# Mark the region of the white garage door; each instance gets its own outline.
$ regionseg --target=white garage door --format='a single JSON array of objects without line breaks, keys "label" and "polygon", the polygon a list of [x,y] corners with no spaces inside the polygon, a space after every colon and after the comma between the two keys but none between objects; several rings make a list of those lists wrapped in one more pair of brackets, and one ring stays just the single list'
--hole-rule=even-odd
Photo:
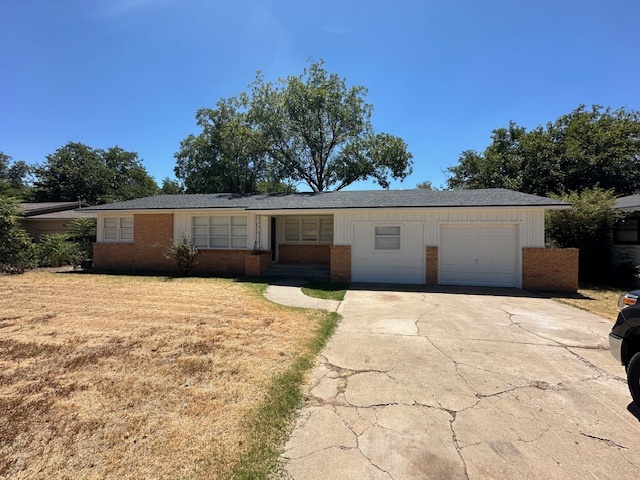
[{"label": "white garage door", "polygon": [[439,283],[445,285],[467,285],[513,287],[519,286],[517,279],[518,268],[517,253],[517,230],[515,225],[471,226],[441,226],[441,234],[439,250]]},{"label": "white garage door", "polygon": [[[424,253],[423,228],[422,224],[380,224],[364,222],[354,224],[354,240],[352,250],[352,280],[356,282],[410,284],[423,284],[425,276],[424,269]],[[379,235],[376,240],[376,231]]]}]

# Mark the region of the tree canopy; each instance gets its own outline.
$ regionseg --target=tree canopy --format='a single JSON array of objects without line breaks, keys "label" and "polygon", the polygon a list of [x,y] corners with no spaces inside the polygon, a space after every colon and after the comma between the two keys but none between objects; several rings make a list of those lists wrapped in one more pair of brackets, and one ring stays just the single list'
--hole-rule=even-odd
[{"label": "tree canopy", "polygon": [[141,164],[137,153],[126,151],[116,146],[105,150],[92,148],[80,143],[70,142],[52,154],[48,155],[44,164],[34,168],[35,179],[32,196],[37,201],[74,201],[80,198],[89,203],[104,203],[127,200],[156,194],[158,190],[156,183]]},{"label": "tree canopy", "polygon": [[198,125],[204,130],[197,136],[190,135],[182,142],[181,149],[177,154],[176,176],[183,180],[187,193],[203,193],[224,191],[239,192],[256,191],[260,185],[279,186],[286,190],[291,188],[291,183],[303,182],[314,191],[339,190],[357,181],[372,178],[384,188],[388,188],[390,179],[404,179],[411,171],[411,156],[403,139],[386,133],[375,133],[370,120],[373,107],[365,102],[367,90],[361,86],[347,87],[345,79],[325,71],[323,62],[311,63],[301,75],[283,78],[274,83],[266,81],[259,72],[249,91],[233,98],[219,100],[216,109],[200,109],[197,114]]},{"label": "tree canopy", "polygon": [[612,190],[619,195],[627,195],[640,191],[640,113],[622,108],[617,110],[595,106],[589,110],[583,105],[552,122],[529,131],[513,122],[507,127],[494,130],[491,137],[491,144],[481,153],[471,150],[463,151],[456,166],[448,168],[450,176],[447,181],[449,188],[507,188],[527,193],[544,195],[583,190],[599,186],[605,190]]},{"label": "tree canopy", "polygon": [[260,134],[252,128],[241,101],[234,98],[218,100],[216,109],[199,109],[196,115],[198,125],[203,129],[198,136],[190,135],[181,142],[181,149],[175,156],[177,161],[175,169],[176,176],[183,180],[186,193],[210,193],[223,192],[244,193],[255,192],[259,181],[266,178],[268,165],[267,157]]},{"label": "tree canopy", "polygon": [[616,221],[621,218],[621,214],[613,209],[616,198],[614,190],[607,190],[597,187],[583,189],[582,193],[573,191],[560,195],[552,195],[552,197],[572,204],[572,208],[565,210],[551,210],[546,213],[546,234],[552,239],[554,246],[562,248],[580,248],[580,275],[583,280],[602,281],[609,269],[608,265],[612,240],[612,230]]},{"label": "tree canopy", "polygon": [[23,161],[12,161],[11,157],[0,151],[0,195],[22,199],[28,194],[29,187],[27,178],[31,172],[31,167]]}]

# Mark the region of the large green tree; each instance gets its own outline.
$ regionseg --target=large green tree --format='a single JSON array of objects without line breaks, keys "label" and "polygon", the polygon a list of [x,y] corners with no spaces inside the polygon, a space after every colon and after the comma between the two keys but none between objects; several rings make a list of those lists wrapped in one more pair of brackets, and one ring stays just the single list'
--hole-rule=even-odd
[{"label": "large green tree", "polygon": [[80,198],[92,204],[127,200],[156,194],[158,190],[156,183],[139,161],[137,153],[126,151],[118,147],[112,147],[107,150],[95,149],[81,143],[70,142],[46,157],[46,163],[35,168],[35,178],[33,196],[36,201],[74,201]]},{"label": "large green tree", "polygon": [[580,277],[584,280],[600,282],[608,280],[610,249],[612,241],[612,230],[616,221],[621,218],[621,214],[613,209],[616,198],[614,191],[597,187],[585,189],[581,192],[571,192],[561,195],[551,195],[555,198],[572,204],[572,208],[565,210],[554,210],[546,212],[546,233],[555,246],[563,248],[580,248]]},{"label": "large green tree", "polygon": [[500,128],[493,131],[490,145],[481,153],[469,150],[462,152],[458,164],[448,169],[450,176],[447,181],[449,188],[507,188],[524,192],[542,195],[584,190],[598,185],[606,190],[612,189],[617,195],[627,195],[640,191],[640,113],[623,109],[614,110],[594,105],[591,109],[581,106],[568,114],[560,117],[555,121],[529,131],[513,122],[506,128]]},{"label": "large green tree", "polygon": [[31,172],[31,167],[23,161],[12,161],[12,158],[0,151],[0,195],[22,199],[26,197],[29,192],[28,177]]},{"label": "large green tree", "polygon": [[390,179],[404,179],[412,170],[411,156],[403,139],[386,133],[375,133],[370,120],[373,107],[365,102],[366,88],[359,86],[347,87],[345,79],[326,71],[323,62],[311,63],[300,76],[291,76],[268,83],[259,72],[249,91],[229,100],[220,100],[215,110],[203,109],[198,112],[198,123],[204,130],[199,136],[190,136],[182,142],[181,149],[177,154],[176,176],[183,180],[188,192],[218,191],[252,191],[264,184],[278,185],[287,191],[292,183],[303,182],[314,191],[339,190],[359,180],[373,179],[384,188],[388,188]]},{"label": "large green tree", "polygon": [[221,192],[244,193],[255,192],[259,181],[267,177],[269,168],[267,154],[262,141],[262,136],[250,124],[247,113],[240,99],[221,99],[215,109],[199,109],[196,116],[198,125],[203,129],[198,136],[190,135],[181,142],[181,149],[175,156],[177,161],[175,169],[176,176],[183,180],[186,193],[212,193]]}]

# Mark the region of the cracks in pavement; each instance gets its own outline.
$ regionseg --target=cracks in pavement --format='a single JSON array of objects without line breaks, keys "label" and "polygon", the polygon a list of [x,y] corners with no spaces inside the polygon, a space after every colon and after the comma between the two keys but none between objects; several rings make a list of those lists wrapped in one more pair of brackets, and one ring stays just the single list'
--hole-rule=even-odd
[{"label": "cracks in pavement", "polygon": [[507,314],[508,318],[511,323],[510,327],[511,326],[516,326],[528,333],[535,336],[547,341],[551,342],[559,346],[564,346],[562,343],[550,338],[532,331],[526,328],[519,322],[513,321],[513,317],[517,315],[510,312],[504,308],[500,307],[500,310],[506,314]]},{"label": "cracks in pavement", "polygon": [[469,384],[467,380],[459,371],[459,365],[457,361],[451,356],[447,354],[432,341],[432,339],[427,336],[425,336],[428,342],[439,352],[453,363],[456,375],[461,378],[470,390],[478,394],[478,392]]},{"label": "cracks in pavement", "polygon": [[462,454],[462,448],[459,444],[456,431],[455,432],[454,424],[456,420],[458,412],[452,410],[448,410],[444,409],[452,416],[449,422],[450,429],[452,434],[452,442],[460,460],[462,463],[464,471],[464,478],[469,480],[469,476],[468,469],[466,462]]},{"label": "cracks in pavement", "polygon": [[[528,371],[518,377],[519,369],[515,372],[507,371],[506,377],[494,382],[487,380],[484,384],[479,382],[488,375],[480,373],[476,376],[475,369],[491,374],[500,375],[501,370],[497,368],[491,369],[484,368],[482,359],[478,364],[471,364],[475,356],[467,357],[444,341],[452,339],[429,336],[429,330],[434,328],[431,315],[441,307],[423,293],[424,309],[414,310],[416,335],[427,338],[425,343],[420,343],[420,348],[428,348],[427,341],[440,354],[452,363],[440,360],[435,352],[431,355],[445,366],[450,376],[449,382],[454,380],[460,395],[466,396],[469,401],[458,405],[449,396],[439,397],[436,393],[431,396],[423,394],[416,401],[413,384],[402,380],[405,371],[396,370],[404,365],[400,361],[405,357],[401,355],[396,359],[394,368],[366,368],[369,362],[375,363],[375,358],[370,352],[364,352],[367,356],[359,359],[356,365],[364,368],[346,369],[330,363],[329,358],[322,358],[323,370],[314,378],[311,390],[326,381],[322,390],[315,391],[322,396],[309,395],[316,406],[331,408],[355,437],[355,442],[350,442],[349,447],[339,446],[320,448],[314,453],[336,448],[336,454],[341,450],[356,450],[370,464],[369,471],[373,468],[389,477],[394,478],[384,468],[394,469],[373,452],[372,439],[389,438],[396,435],[403,437],[414,435],[412,426],[398,427],[396,423],[388,421],[393,410],[386,410],[390,407],[404,407],[419,408],[428,419],[438,419],[434,425],[447,447],[448,453],[460,470],[460,476],[467,479],[470,475],[467,464],[473,468],[472,458],[466,448],[491,443],[482,435],[474,435],[470,428],[487,413],[500,412],[503,430],[496,430],[498,439],[504,438],[525,449],[539,450],[540,454],[546,456],[559,466],[560,462],[552,457],[548,449],[545,434],[551,439],[558,436],[560,422],[568,413],[562,408],[552,408],[555,404],[547,404],[548,398],[546,394],[535,393],[538,389],[554,391],[565,390],[572,384],[603,379],[621,379],[599,367],[580,354],[582,353],[596,362],[600,355],[594,352],[589,355],[589,351],[605,351],[606,347],[599,345],[572,345],[575,341],[567,336],[566,342],[552,338],[554,333],[545,336],[545,330],[536,334],[536,323],[532,320],[530,325],[525,315],[518,319],[518,314],[509,312],[507,307],[499,309],[509,317],[509,323],[501,320],[502,325],[512,328],[513,342],[502,339],[476,339],[476,340],[500,344],[514,344],[531,346],[535,351],[552,357],[555,368],[562,368],[557,362],[558,357],[573,364],[580,371],[585,370],[580,376],[589,378],[570,378],[559,377],[565,381],[551,384],[541,380],[530,381],[525,384],[517,385],[528,381],[534,373]],[[376,396],[379,401],[386,402],[361,406],[350,404],[345,397],[345,391],[353,374],[375,373],[383,374],[373,379],[388,390],[383,396]],[[574,425],[573,431],[566,431],[576,440],[582,437],[593,439],[594,448],[603,448],[597,447],[598,442],[616,448],[609,453],[617,458],[616,451],[625,459],[619,462],[624,465],[633,465],[635,449],[621,445],[610,439],[578,431]],[[531,423],[531,427],[528,431],[519,424],[512,423],[511,418],[520,419],[525,416],[525,421]],[[524,403],[524,410],[512,407],[513,402],[519,403],[521,398]],[[416,336],[409,334],[390,334],[376,332],[376,335],[393,336]],[[571,356],[557,350],[544,350],[549,347],[565,349]],[[574,357],[588,368],[581,367],[574,361],[570,361]],[[463,412],[473,409],[468,415],[458,416]],[[503,389],[490,393],[480,393],[499,388]],[[582,429],[589,430],[588,426],[582,421]],[[462,382],[469,388],[469,393],[465,392]],[[424,434],[424,427],[420,432],[416,431],[415,435]],[[479,330],[479,336],[484,335],[484,330]],[[394,381],[393,385],[382,375]],[[473,342],[474,340],[465,338],[465,342]],[[406,331],[410,332],[414,330],[410,326]],[[530,336],[518,332],[518,328]],[[464,408],[452,409],[453,405]],[[365,377],[358,384],[364,384]],[[403,321],[411,321],[411,316]],[[371,456],[364,455],[363,450]],[[512,335],[501,335],[507,338]],[[498,313],[500,319],[505,318]],[[517,340],[518,336],[525,340]],[[422,426],[422,418],[418,422]],[[588,329],[590,333],[595,334],[592,330]],[[456,376],[451,375],[455,370]],[[366,400],[375,400],[367,397]],[[372,361],[368,356],[372,355]]]},{"label": "cracks in pavement", "polygon": [[619,444],[618,444],[610,439],[593,435],[584,433],[585,432],[579,432],[579,434],[585,437],[597,440],[602,442],[611,447],[615,447],[621,449],[627,449],[629,448]]},{"label": "cracks in pavement", "polygon": [[[421,336],[421,331],[419,323],[424,320],[422,318],[433,313],[440,309],[440,305],[436,303],[433,303],[433,308],[430,309],[421,313],[415,321],[414,324],[416,328],[416,335]],[[430,302],[430,297],[424,293],[420,293],[422,298],[422,302]]]},{"label": "cracks in pavement", "polygon": [[[521,329],[530,334],[553,343],[555,345],[545,345],[545,346],[562,348],[575,357],[586,366],[598,372],[598,375],[592,379],[596,379],[604,377],[611,379],[622,381],[622,379],[599,367],[581,355],[571,349],[596,350],[600,350],[604,351],[609,349],[607,347],[599,345],[572,345],[563,343],[532,331],[523,326],[520,322],[516,322],[513,318],[516,314],[510,312],[504,308],[500,308],[500,310],[507,314],[510,322],[510,326],[516,326]],[[592,380],[590,378],[586,380]]]},{"label": "cracks in pavement", "polygon": [[599,373],[592,378],[586,379],[584,380],[596,380],[601,378],[605,378],[615,380],[621,382],[626,383],[626,379],[617,376],[599,367],[573,350],[571,349],[579,348],[583,347],[565,347],[565,350],[574,356],[582,363],[592,369]]}]

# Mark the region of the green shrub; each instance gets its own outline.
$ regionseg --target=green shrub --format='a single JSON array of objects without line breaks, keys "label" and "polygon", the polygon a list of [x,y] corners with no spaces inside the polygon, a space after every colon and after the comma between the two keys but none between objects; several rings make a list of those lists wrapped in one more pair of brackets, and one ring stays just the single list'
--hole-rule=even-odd
[{"label": "green shrub", "polygon": [[17,220],[18,212],[17,207],[14,201],[5,197],[0,197],[0,272],[13,274],[25,272],[26,269],[35,267],[35,251],[31,239],[27,233],[18,226]]},{"label": "green shrub", "polygon": [[190,276],[194,266],[197,264],[198,250],[195,246],[192,245],[189,235],[183,232],[181,239],[173,244],[166,253],[165,256],[176,263],[178,270],[182,276]]},{"label": "green shrub", "polygon": [[92,248],[93,244],[96,240],[96,228],[95,221],[90,218],[78,218],[71,221],[69,225],[69,237],[77,244],[85,259],[92,258]]},{"label": "green shrub", "polygon": [[79,265],[85,255],[77,243],[73,242],[68,234],[52,234],[50,235],[43,235],[40,240],[39,247],[39,262],[40,266],[49,267],[58,267],[66,265]]},{"label": "green shrub", "polygon": [[616,197],[612,190],[603,190],[599,186],[579,192],[573,192],[560,196],[551,195],[551,197],[571,203],[573,208],[566,210],[551,210],[546,213],[546,224],[547,236],[551,238],[554,246],[562,248],[580,248],[579,265],[580,279],[597,283],[606,282],[608,275],[613,226],[620,215],[613,210]]}]

